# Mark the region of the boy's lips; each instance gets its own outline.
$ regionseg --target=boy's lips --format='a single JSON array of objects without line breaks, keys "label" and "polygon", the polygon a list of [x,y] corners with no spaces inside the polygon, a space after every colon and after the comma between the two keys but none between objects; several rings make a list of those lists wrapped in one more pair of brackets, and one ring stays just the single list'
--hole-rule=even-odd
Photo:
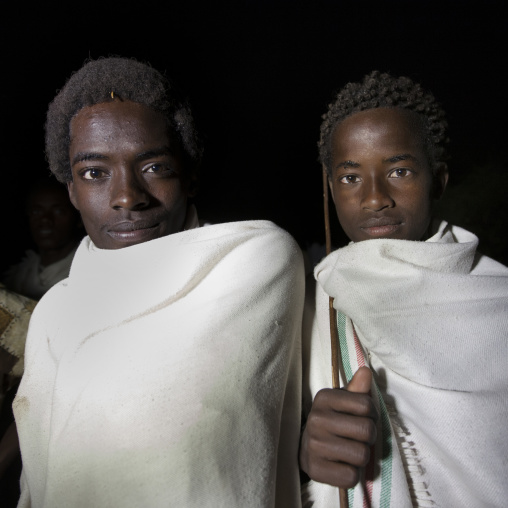
[{"label": "boy's lips", "polygon": [[130,232],[143,229],[149,229],[156,226],[158,224],[153,222],[144,220],[139,220],[137,221],[123,221],[112,225],[108,227],[108,232],[116,232],[121,233],[126,232]]},{"label": "boy's lips", "polygon": [[377,218],[373,217],[361,224],[360,229],[370,236],[377,237],[381,237],[389,235],[393,233],[402,226],[403,222],[397,219],[385,217],[381,217]]},{"label": "boy's lips", "polygon": [[151,221],[139,220],[141,221],[125,221],[114,224],[108,227],[107,232],[110,237],[117,241],[131,243],[141,243],[148,240],[153,239],[154,235],[157,231],[159,224]]}]

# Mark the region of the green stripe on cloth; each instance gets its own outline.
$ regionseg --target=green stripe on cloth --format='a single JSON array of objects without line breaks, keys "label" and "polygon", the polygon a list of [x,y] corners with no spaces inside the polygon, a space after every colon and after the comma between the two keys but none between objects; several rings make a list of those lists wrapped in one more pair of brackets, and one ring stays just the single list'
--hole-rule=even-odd
[{"label": "green stripe on cloth", "polygon": [[382,439],[381,475],[381,479],[380,508],[390,508],[392,476],[392,446],[391,427],[388,412],[386,406],[378,388],[374,380],[373,384],[377,394],[381,415]]},{"label": "green stripe on cloth", "polygon": [[[381,488],[379,504],[379,508],[390,508],[391,496],[392,472],[392,442],[390,421],[387,409],[384,401],[374,379],[373,380],[373,390],[376,394],[380,409],[382,442],[380,468],[381,466]],[[347,345],[346,328],[347,317],[342,313],[337,311],[337,325],[342,362],[348,383],[353,376],[351,361]],[[348,489],[348,500],[349,506],[354,506],[354,495],[355,489]]]},{"label": "green stripe on cloth", "polygon": [[381,410],[381,426],[383,434],[382,438],[383,442],[381,460],[381,498],[379,501],[380,508],[389,508],[392,491],[392,456],[393,452],[392,447],[392,437],[390,421],[384,400],[380,393],[376,384],[374,382],[379,402],[379,406]]},{"label": "green stripe on cloth", "polygon": [[337,325],[339,340],[339,345],[341,353],[342,362],[347,380],[348,384],[351,379],[352,379],[353,375],[347,344],[346,331],[346,316],[340,312],[336,312]]},{"label": "green stripe on cloth", "polygon": [[[342,362],[345,374],[348,382],[350,381],[353,375],[347,344],[346,331],[346,316],[342,313],[337,311],[336,313],[337,327],[339,340],[339,344],[341,355]],[[354,503],[354,494],[355,488],[350,488],[352,489],[348,489],[348,504],[351,508]]]},{"label": "green stripe on cloth", "polygon": [[354,496],[355,488],[352,488],[348,489],[348,505],[349,507],[353,507],[354,503]]}]

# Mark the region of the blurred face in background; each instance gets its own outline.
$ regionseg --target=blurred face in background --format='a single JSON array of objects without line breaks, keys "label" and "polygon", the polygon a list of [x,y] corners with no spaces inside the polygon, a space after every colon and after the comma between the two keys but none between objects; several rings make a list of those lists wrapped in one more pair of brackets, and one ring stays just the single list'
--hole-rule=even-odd
[{"label": "blurred face in background", "polygon": [[79,238],[80,218],[69,199],[68,193],[63,185],[59,186],[37,188],[30,193],[27,202],[27,210],[30,230],[32,238],[41,254],[47,251],[70,251],[74,246]]}]

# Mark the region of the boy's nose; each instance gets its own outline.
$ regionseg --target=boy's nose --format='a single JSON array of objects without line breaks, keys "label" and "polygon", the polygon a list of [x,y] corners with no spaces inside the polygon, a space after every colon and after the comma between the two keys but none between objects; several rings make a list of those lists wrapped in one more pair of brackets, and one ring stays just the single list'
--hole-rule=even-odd
[{"label": "boy's nose", "polygon": [[377,212],[382,210],[385,208],[390,208],[394,206],[394,202],[385,183],[374,178],[365,188],[362,204],[363,208]]},{"label": "boy's nose", "polygon": [[133,210],[145,208],[149,202],[149,196],[142,181],[139,181],[135,174],[130,171],[125,171],[120,175],[115,175],[112,180],[112,184],[110,198],[110,206],[115,209],[123,209]]}]

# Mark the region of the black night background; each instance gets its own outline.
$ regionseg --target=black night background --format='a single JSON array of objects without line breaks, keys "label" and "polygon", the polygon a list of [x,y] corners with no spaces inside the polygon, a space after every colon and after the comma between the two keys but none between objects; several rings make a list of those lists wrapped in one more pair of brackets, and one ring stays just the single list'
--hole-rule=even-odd
[{"label": "black night background", "polygon": [[[356,0],[272,1],[255,0],[230,2],[167,2],[130,4],[104,1],[99,4],[54,3],[17,4],[3,11],[1,23],[3,63],[1,97],[4,108],[2,134],[3,169],[0,187],[2,223],[1,271],[18,259],[30,244],[23,209],[23,194],[31,179],[48,171],[44,156],[43,127],[47,105],[72,71],[77,70],[88,57],[119,55],[150,62],[156,69],[165,70],[188,94],[206,145],[200,192],[196,200],[199,216],[212,222],[260,218],[272,220],[292,233],[303,248],[312,242],[323,242],[321,174],[316,149],[320,120],[335,90],[375,69],[411,77],[432,91],[447,111],[451,137],[450,184],[440,210],[444,217],[475,232],[480,238],[480,250],[508,264],[506,196],[508,188],[508,158],[506,154],[506,78],[505,47],[507,27],[503,1],[368,1]],[[336,243],[343,241],[336,232]]]}]

